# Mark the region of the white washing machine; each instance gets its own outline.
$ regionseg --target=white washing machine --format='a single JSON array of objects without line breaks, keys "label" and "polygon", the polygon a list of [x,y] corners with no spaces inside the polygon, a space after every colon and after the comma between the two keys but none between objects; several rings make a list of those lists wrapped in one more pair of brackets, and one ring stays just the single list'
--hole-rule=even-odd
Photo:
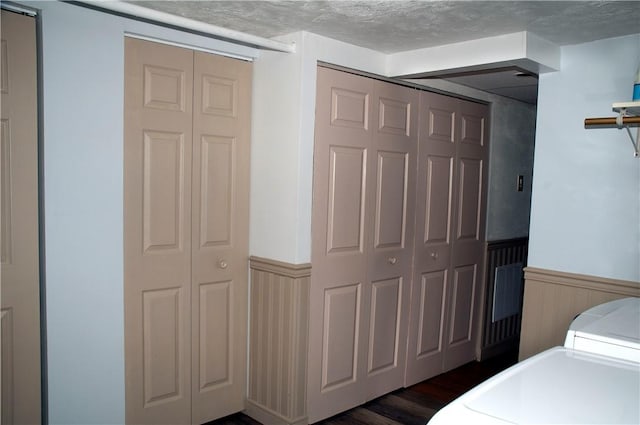
[{"label": "white washing machine", "polygon": [[638,332],[640,325],[640,305],[638,299],[626,299],[595,307],[578,316],[572,324],[566,338],[565,347],[557,347],[547,350],[513,366],[472,389],[442,409],[429,421],[429,425],[462,424],[640,424],[640,363],[637,356],[639,343]]},{"label": "white washing machine", "polygon": [[576,317],[568,330],[564,346],[568,348],[611,356],[640,363],[640,298],[624,298],[596,306],[587,310]]}]

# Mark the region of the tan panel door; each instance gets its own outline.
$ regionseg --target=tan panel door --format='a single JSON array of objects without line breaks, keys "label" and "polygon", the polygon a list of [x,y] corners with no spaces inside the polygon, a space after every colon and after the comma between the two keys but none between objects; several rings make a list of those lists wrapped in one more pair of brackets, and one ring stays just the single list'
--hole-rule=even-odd
[{"label": "tan panel door", "polygon": [[251,76],[251,63],[150,42],[126,38],[125,151],[125,304],[127,391],[127,423],[202,423],[243,409],[245,398],[248,258],[248,220]]},{"label": "tan panel door", "polygon": [[315,134],[312,227],[312,259],[313,269],[310,296],[308,403],[308,414],[310,423],[365,402],[364,374],[367,360],[366,333],[361,331],[363,317],[367,319],[369,308],[363,299],[366,283],[367,262],[366,258],[370,235],[368,231],[370,216],[366,200],[369,182],[368,173],[375,161],[375,155],[371,151],[373,100],[373,81],[346,73],[318,67],[316,129]]},{"label": "tan panel door", "polygon": [[418,170],[416,221],[415,260],[405,385],[410,385],[475,359],[475,341],[477,333],[478,299],[483,273],[484,240],[487,145],[487,122],[488,110],[486,106],[424,91],[421,95],[420,118],[421,122]]},{"label": "tan panel door", "polygon": [[488,106],[461,100],[459,104],[460,135],[456,152],[456,172],[454,183],[456,198],[453,214],[453,233],[451,237],[453,241],[448,309],[448,324],[444,363],[444,370],[449,370],[468,362],[476,358],[475,348],[478,331],[479,308],[480,302],[479,298],[484,272],[486,197],[486,176],[488,153]]},{"label": "tan panel door", "polygon": [[415,170],[417,147],[417,129],[418,95],[415,90],[338,71],[320,67],[318,73],[316,132],[314,163],[314,188],[312,260],[313,268],[311,291],[309,367],[309,421],[314,422],[403,386],[406,358],[406,342],[413,245]]},{"label": "tan panel door", "polygon": [[40,329],[38,203],[38,183],[36,53],[35,18],[2,10],[1,53],[1,118],[0,123],[1,203],[1,302],[1,424],[25,423],[34,424],[41,422]]},{"label": "tan panel door", "polygon": [[124,228],[126,407],[126,423],[186,424],[191,422],[191,177],[193,51],[129,38],[125,38]]},{"label": "tan panel door", "polygon": [[193,423],[203,423],[244,409],[246,381],[246,361],[249,181],[251,88],[251,63],[199,52],[195,52],[194,105],[192,248],[193,265],[192,284],[192,371]]},{"label": "tan panel door", "polygon": [[366,389],[367,399],[371,399],[401,387],[404,381],[410,286],[412,275],[416,169],[418,94],[416,90],[375,80],[373,102],[375,107],[372,124],[373,133],[372,154],[374,161],[369,171],[369,213],[373,215],[369,232],[367,285],[364,292],[364,300],[369,306],[368,317],[363,318],[363,329],[367,329],[368,335],[367,342]]},{"label": "tan panel door", "polygon": [[415,256],[411,298],[411,313],[409,329],[406,378],[405,385],[411,385],[441,372],[446,340],[446,305],[449,288],[451,251],[452,212],[454,200],[454,169],[456,150],[456,136],[459,130],[457,115],[457,100],[449,97],[423,91],[420,96],[420,138],[417,180]]}]

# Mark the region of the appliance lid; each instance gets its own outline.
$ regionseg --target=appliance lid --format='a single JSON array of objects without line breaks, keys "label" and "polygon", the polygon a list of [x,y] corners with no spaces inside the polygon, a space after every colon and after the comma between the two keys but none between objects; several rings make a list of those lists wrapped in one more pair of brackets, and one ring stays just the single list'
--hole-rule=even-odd
[{"label": "appliance lid", "polygon": [[609,423],[640,423],[640,410],[637,405],[640,398],[640,364],[590,353],[581,352],[557,346],[515,365],[476,387],[458,399],[467,408],[481,415],[485,415],[503,421],[521,424],[528,423],[562,423],[566,424]]},{"label": "appliance lid", "polygon": [[625,341],[640,348],[640,298],[625,298],[616,302],[616,308],[606,312],[596,319],[575,328],[576,333],[587,335],[591,338],[596,338],[599,336],[611,340]]}]

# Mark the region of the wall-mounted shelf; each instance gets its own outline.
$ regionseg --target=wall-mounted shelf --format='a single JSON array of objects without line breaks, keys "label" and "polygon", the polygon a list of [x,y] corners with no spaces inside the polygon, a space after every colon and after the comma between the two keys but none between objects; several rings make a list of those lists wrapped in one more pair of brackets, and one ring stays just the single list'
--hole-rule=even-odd
[{"label": "wall-mounted shelf", "polygon": [[623,102],[613,103],[612,108],[614,112],[622,113],[627,112],[625,113],[631,116],[640,116],[640,101],[636,101],[632,102]]},{"label": "wall-mounted shelf", "polygon": [[[634,157],[640,157],[640,150],[639,146],[640,140],[640,101],[635,101],[631,102],[621,102],[613,103],[612,107],[613,111],[618,113],[618,117],[586,118],[584,122],[585,128],[593,128],[597,127],[626,129],[634,149]],[[638,127],[635,141],[631,133],[630,127]]]}]

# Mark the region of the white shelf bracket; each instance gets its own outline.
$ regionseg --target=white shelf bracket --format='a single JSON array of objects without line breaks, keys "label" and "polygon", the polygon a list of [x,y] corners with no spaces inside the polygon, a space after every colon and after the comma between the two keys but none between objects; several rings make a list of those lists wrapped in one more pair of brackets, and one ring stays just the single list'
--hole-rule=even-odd
[{"label": "white shelf bracket", "polygon": [[639,147],[640,139],[640,127],[637,128],[636,138],[634,138],[630,129],[629,125],[623,125],[623,118],[627,116],[632,116],[627,114],[627,108],[620,108],[618,116],[616,118],[616,124],[619,129],[625,128],[633,146],[634,152],[634,157],[640,157],[640,151]]}]

